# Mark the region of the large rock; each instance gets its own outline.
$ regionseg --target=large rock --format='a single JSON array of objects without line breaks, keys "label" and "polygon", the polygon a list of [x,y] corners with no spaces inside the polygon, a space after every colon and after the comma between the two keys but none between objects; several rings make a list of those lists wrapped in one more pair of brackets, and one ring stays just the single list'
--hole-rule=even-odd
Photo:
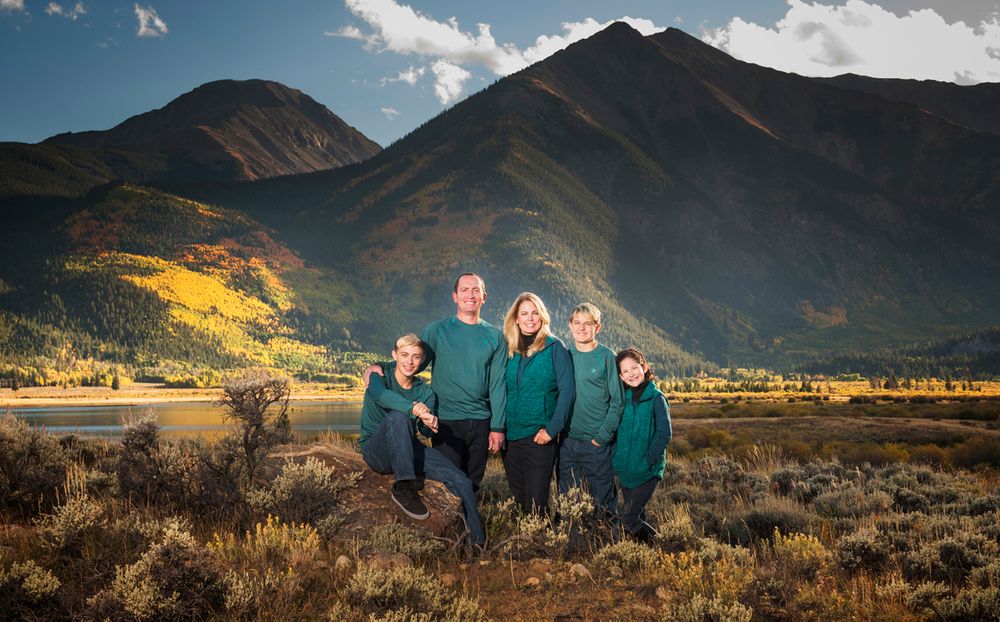
[{"label": "large rock", "polygon": [[381,475],[371,470],[356,450],[338,444],[328,443],[316,443],[308,445],[290,445],[280,446],[270,453],[263,467],[264,472],[277,472],[286,459],[304,463],[311,456],[333,469],[337,478],[347,478],[357,471],[364,474],[356,486],[349,488],[342,493],[343,505],[349,512],[337,538],[346,541],[356,537],[364,539],[374,527],[388,523],[401,523],[432,536],[453,538],[464,530],[461,512],[461,501],[439,482],[427,480],[421,495],[430,512],[430,517],[425,520],[415,520],[407,517],[391,499],[390,490],[394,479],[392,475]]}]

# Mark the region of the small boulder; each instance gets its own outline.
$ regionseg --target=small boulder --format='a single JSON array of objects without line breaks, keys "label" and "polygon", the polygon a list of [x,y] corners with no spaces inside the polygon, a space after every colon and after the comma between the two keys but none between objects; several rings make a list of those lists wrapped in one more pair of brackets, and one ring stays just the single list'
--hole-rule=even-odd
[{"label": "small boulder", "polygon": [[454,586],[458,583],[458,578],[456,575],[449,573],[444,574],[440,575],[439,579],[442,585],[446,587],[450,588]]},{"label": "small boulder", "polygon": [[528,577],[525,581],[523,585],[528,588],[536,588],[541,585],[541,580],[537,577]]},{"label": "small boulder", "polygon": [[392,554],[379,551],[373,551],[366,555],[364,559],[365,563],[371,566],[385,570],[393,570],[403,568],[408,568],[414,566],[412,561],[405,553],[398,553]]}]

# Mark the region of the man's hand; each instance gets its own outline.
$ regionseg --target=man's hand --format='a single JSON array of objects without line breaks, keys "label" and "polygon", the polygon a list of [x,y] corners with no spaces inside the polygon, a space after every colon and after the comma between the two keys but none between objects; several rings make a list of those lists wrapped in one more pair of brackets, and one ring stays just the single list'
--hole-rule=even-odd
[{"label": "man's hand", "polygon": [[543,428],[538,431],[534,437],[534,441],[536,444],[543,445],[549,443],[552,439],[550,435],[546,432],[547,431]]},{"label": "man's hand", "polygon": [[597,439],[592,439],[591,444],[592,442],[592,445],[597,447],[601,447],[602,445],[595,440]]},{"label": "man's hand", "polygon": [[368,387],[371,373],[376,373],[376,374],[384,377],[384,371],[380,365],[373,364],[369,366],[364,370],[363,375],[364,384],[366,388]]},{"label": "man's hand", "polygon": [[496,452],[500,451],[502,447],[505,440],[505,432],[490,432],[489,437],[489,451],[496,453]]}]

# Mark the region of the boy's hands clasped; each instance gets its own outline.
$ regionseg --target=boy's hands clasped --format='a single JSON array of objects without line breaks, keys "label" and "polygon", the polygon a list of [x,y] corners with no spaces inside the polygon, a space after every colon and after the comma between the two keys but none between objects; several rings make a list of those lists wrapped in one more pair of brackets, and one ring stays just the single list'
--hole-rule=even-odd
[{"label": "boy's hands clasped", "polygon": [[438,430],[438,417],[434,415],[430,409],[423,402],[414,402],[413,408],[412,410],[415,417],[416,417],[428,427],[431,431],[436,433]]}]

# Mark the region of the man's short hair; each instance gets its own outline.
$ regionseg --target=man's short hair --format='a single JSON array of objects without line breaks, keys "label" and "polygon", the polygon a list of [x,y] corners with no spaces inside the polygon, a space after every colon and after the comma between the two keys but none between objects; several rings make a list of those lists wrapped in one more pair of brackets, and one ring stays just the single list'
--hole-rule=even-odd
[{"label": "man's short hair", "polygon": [[393,350],[397,351],[402,348],[412,346],[420,347],[422,351],[426,352],[426,348],[424,343],[420,338],[420,337],[413,333],[407,333],[400,336],[396,341]]},{"label": "man's short hair", "polygon": [[464,277],[468,276],[472,276],[476,278],[479,282],[482,290],[485,294],[486,290],[485,282],[481,276],[476,273],[472,272],[464,272],[457,277],[454,283],[453,290],[454,293],[457,293],[460,280]]},{"label": "man's short hair", "polygon": [[584,314],[589,315],[596,324],[601,324],[601,311],[593,303],[585,302],[576,306],[573,310],[570,317],[570,322],[577,314]]}]

